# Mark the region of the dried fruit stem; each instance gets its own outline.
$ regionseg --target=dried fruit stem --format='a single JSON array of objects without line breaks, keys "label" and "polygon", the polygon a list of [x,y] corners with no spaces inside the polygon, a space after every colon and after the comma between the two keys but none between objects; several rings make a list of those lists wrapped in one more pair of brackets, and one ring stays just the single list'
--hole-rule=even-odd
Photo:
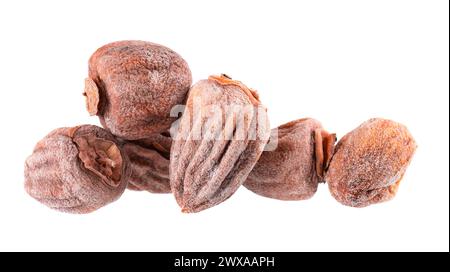
[{"label": "dried fruit stem", "polygon": [[85,89],[83,95],[86,96],[86,103],[87,109],[90,115],[93,116],[97,115],[100,101],[100,97],[99,90],[95,82],[90,78],[86,78],[85,81]]},{"label": "dried fruit stem", "polygon": [[79,158],[83,163],[85,168],[93,172],[101,178],[108,185],[114,187],[120,186],[122,166],[123,163],[121,154],[119,148],[112,142],[107,140],[91,137],[84,136],[74,138],[73,140],[76,144],[79,150]]},{"label": "dried fruit stem", "polygon": [[334,152],[334,147],[337,139],[335,134],[331,134],[326,131],[322,129],[316,129],[314,133],[315,146],[316,166],[317,175],[322,179],[320,182],[322,183],[326,182],[323,179],[326,171],[331,160],[332,156]]},{"label": "dried fruit stem", "polygon": [[209,77],[210,80],[213,80],[220,84],[225,86],[227,85],[231,85],[239,87],[249,98],[253,105],[260,105],[259,96],[257,92],[257,91],[250,88],[249,88],[241,82],[239,81],[234,80],[229,76],[225,74],[222,74],[219,76],[214,75]]}]

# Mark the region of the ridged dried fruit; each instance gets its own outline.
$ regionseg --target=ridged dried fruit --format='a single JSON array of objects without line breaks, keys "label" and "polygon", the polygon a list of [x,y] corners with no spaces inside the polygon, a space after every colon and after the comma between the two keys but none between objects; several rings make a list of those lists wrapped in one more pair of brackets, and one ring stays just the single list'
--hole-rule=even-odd
[{"label": "ridged dried fruit", "polygon": [[405,126],[389,120],[379,119],[371,119],[343,137],[336,146],[335,151],[325,176],[325,179],[334,198],[344,205],[355,207],[362,207],[390,200],[395,196],[400,182],[412,158],[417,146],[412,136]]},{"label": "ridged dried fruit", "polygon": [[266,110],[261,104],[257,94],[239,81],[235,81],[223,74],[222,76],[212,76],[195,84],[190,90],[185,112],[179,121],[177,133],[172,146],[170,162],[170,180],[173,193],[183,212],[198,212],[216,205],[228,199],[246,179],[251,170],[259,158],[270,135],[270,130]]},{"label": "ridged dried fruit", "polygon": [[318,183],[323,181],[323,172],[326,168],[333,152],[333,149],[336,138],[334,134],[327,133],[322,127],[321,123],[313,119],[308,118],[293,121],[272,130],[272,136],[270,141],[277,141],[276,149],[272,151],[264,151],[257,163],[251,172],[244,186],[255,193],[267,197],[283,200],[303,200],[311,198],[317,190]]},{"label": "ridged dried fruit", "polygon": [[169,165],[170,151],[172,141],[170,136],[158,134],[143,140],[126,142],[123,147],[123,151],[128,157],[130,161],[131,174],[128,183],[128,189],[140,191],[147,191],[153,193],[170,193]]},{"label": "ridged dried fruit", "polygon": [[129,166],[127,157],[123,155],[117,142],[113,135],[101,128],[89,125],[70,128],[62,128],[54,130],[37,144],[31,156],[25,162],[25,190],[31,196],[49,207],[63,212],[74,213],[88,213],[98,209],[118,199],[125,190],[129,173]]},{"label": "ridged dried fruit", "polygon": [[173,106],[184,103],[192,81],[191,73],[187,64],[178,54],[166,47],[153,43],[141,41],[120,41],[105,45],[97,50],[91,57],[89,61],[89,77],[85,82],[85,93],[88,111],[92,115],[98,115],[103,126],[115,135],[128,140],[133,140],[146,138],[153,134],[161,133],[167,130],[175,119],[169,116]]}]

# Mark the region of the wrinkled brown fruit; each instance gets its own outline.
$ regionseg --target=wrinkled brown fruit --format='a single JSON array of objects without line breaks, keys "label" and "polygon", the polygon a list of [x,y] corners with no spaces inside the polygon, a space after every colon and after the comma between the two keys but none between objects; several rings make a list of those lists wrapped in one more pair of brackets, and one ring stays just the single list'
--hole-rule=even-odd
[{"label": "wrinkled brown fruit", "polygon": [[108,132],[101,128],[89,125],[70,128],[62,128],[54,130],[37,144],[32,155],[25,161],[25,190],[31,196],[49,207],[63,212],[74,213],[88,213],[98,209],[118,199],[126,188],[129,171],[128,160],[122,153],[114,137]]},{"label": "wrinkled brown fruit", "polygon": [[187,64],[177,53],[164,46],[144,41],[120,41],[105,45],[97,50],[91,57],[89,61],[89,78],[85,79],[85,93],[88,112],[92,115],[98,115],[103,126],[113,134],[127,140],[145,139],[153,134],[161,133],[167,130],[175,119],[169,116],[173,106],[184,103],[188,91],[192,82],[191,73]]},{"label": "wrinkled brown fruit", "polygon": [[400,182],[412,158],[417,146],[412,136],[405,126],[389,120],[379,119],[371,119],[343,137],[339,142],[335,149],[335,153],[330,163],[325,179],[334,198],[344,205],[355,207],[362,207],[390,200],[395,196]]},{"label": "wrinkled brown fruit", "polygon": [[[245,180],[259,158],[270,135],[270,129],[265,109],[261,104],[255,91],[248,88],[240,82],[232,80],[225,75],[220,76],[212,76],[207,80],[203,80],[195,84],[190,90],[185,112],[178,123],[179,127],[172,146],[170,162],[170,180],[173,193],[183,212],[198,212],[216,205],[228,199],[239,187]],[[229,109],[234,106],[233,110]]]},{"label": "wrinkled brown fruit", "polygon": [[323,181],[323,172],[326,168],[333,152],[334,143],[336,139],[334,134],[329,134],[323,130],[321,123],[316,120],[307,118],[290,122],[272,130],[272,134],[271,141],[278,141],[276,150],[270,151],[264,151],[257,163],[251,172],[244,186],[255,193],[262,196],[283,200],[303,200],[311,198],[317,190],[318,183]]},{"label": "wrinkled brown fruit", "polygon": [[123,148],[123,152],[127,155],[130,161],[131,174],[128,183],[128,190],[147,191],[153,193],[170,193],[169,165],[170,151],[172,141],[170,136],[158,134],[143,140],[126,142]]}]

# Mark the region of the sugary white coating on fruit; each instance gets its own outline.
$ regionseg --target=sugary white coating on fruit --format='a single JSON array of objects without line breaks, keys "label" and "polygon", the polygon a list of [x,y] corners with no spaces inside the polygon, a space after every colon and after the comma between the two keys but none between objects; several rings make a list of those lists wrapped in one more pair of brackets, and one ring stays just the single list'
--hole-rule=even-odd
[{"label": "sugary white coating on fruit", "polygon": [[[177,53],[164,46],[144,41],[120,41],[105,45],[97,50],[91,57],[89,61],[89,78],[86,82],[85,96],[87,96],[88,110],[91,114],[97,114],[103,126],[115,135],[128,140],[133,140],[146,138],[152,134],[166,131],[175,119],[170,116],[170,111],[175,105],[184,104],[188,92],[192,81],[191,73],[187,64]],[[99,91],[98,98],[94,87],[93,81]],[[94,106],[98,103],[97,110]]]},{"label": "sugary white coating on fruit", "polygon": [[[31,196],[49,207],[63,212],[74,213],[88,213],[100,208],[118,199],[126,188],[129,172],[127,158],[122,156],[113,136],[106,131],[98,127],[87,125],[73,128],[62,128],[54,130],[37,144],[32,155],[25,161],[25,190]],[[83,145],[88,141],[94,145],[80,146],[79,144]]]},{"label": "sugary white coating on fruit", "polygon": [[412,136],[406,127],[398,123],[389,120],[381,119],[371,119],[343,137],[337,145],[326,175],[325,179],[333,196],[342,204],[354,207],[363,207],[392,199],[396,193],[400,182],[412,158],[417,146]]}]

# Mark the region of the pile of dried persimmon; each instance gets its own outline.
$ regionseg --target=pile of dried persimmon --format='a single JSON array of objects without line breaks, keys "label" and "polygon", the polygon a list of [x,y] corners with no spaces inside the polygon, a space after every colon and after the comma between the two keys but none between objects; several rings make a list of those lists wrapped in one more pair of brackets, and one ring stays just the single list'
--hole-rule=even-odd
[{"label": "pile of dried persimmon", "polygon": [[89,59],[89,76],[85,81],[85,92],[88,113],[99,117],[102,127],[87,125],[56,129],[39,142],[25,164],[25,190],[34,198],[53,209],[73,213],[89,213],[118,199],[126,188],[154,193],[173,193],[183,212],[198,212],[214,206],[228,199],[242,185],[259,195],[282,200],[302,200],[310,198],[315,194],[319,183],[326,182],[334,198],[342,204],[354,207],[363,207],[392,199],[416,149],[416,143],[406,127],[393,121],[378,118],[367,121],[345,136],[336,145],[336,135],[325,131],[320,122],[310,118],[293,121],[271,130],[266,109],[262,104],[256,91],[226,75],[212,76],[193,85],[190,69],[187,64],[177,53],[161,45],[142,41],[121,41],[105,45],[97,50]]}]

